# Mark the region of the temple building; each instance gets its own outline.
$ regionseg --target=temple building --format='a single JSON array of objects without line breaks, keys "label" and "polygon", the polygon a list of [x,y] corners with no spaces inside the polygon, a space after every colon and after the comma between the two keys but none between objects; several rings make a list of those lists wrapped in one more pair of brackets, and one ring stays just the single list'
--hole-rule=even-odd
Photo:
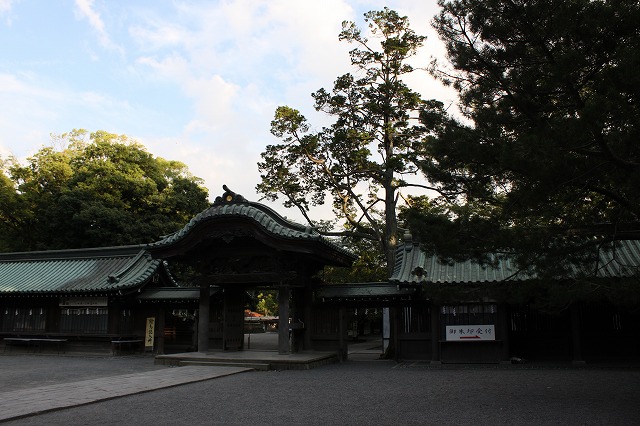
[{"label": "temple building", "polygon": [[[182,344],[182,349],[203,352],[214,350],[236,351],[243,349],[245,295],[249,289],[274,289],[278,291],[279,311],[279,353],[288,354],[291,350],[290,329],[295,329],[295,350],[326,349],[337,350],[339,340],[337,321],[329,328],[317,318],[327,318],[321,308],[313,309],[313,289],[319,282],[313,277],[327,265],[348,267],[356,259],[352,253],[307,227],[288,221],[266,206],[247,200],[225,188],[225,193],[216,199],[212,206],[195,217],[182,229],[152,244],[137,246],[0,254],[0,308],[3,313],[0,331],[5,346],[22,344],[42,347],[50,343],[68,350],[110,349],[116,352],[126,345],[148,347],[161,354],[172,344]],[[168,261],[190,271],[190,282],[178,285],[168,268]]]},{"label": "temple building", "polygon": [[[384,346],[392,345],[395,360],[425,360],[435,364],[446,363],[483,363],[568,362],[576,364],[599,362],[635,361],[640,360],[640,314],[637,296],[640,285],[640,240],[621,240],[599,248],[592,271],[573,270],[574,275],[557,278],[548,283],[534,274],[519,270],[509,257],[496,257],[496,262],[481,264],[472,261],[446,262],[433,255],[427,255],[409,235],[405,235],[404,241],[397,249],[395,267],[388,282],[322,286],[316,290],[316,297],[327,305],[350,312],[370,308],[384,309],[389,327],[382,336]],[[595,288],[610,288],[596,297],[585,297],[575,290],[576,296],[565,305],[552,311],[527,300],[525,295],[518,301],[517,293],[543,293],[545,288],[574,289],[579,280],[586,281]],[[601,295],[612,296],[622,285],[637,299],[614,303]]]},{"label": "temple building", "polygon": [[[151,244],[131,246],[0,254],[0,337],[5,350],[105,352],[148,351],[155,354],[229,352],[246,351],[244,313],[249,292],[275,289],[278,293],[277,344],[272,350],[282,357],[295,353],[322,352],[336,354],[335,360],[346,359],[350,343],[358,337],[354,319],[362,312],[382,312],[382,320],[373,327],[379,335],[381,357],[384,353],[398,360],[423,360],[435,363],[491,363],[533,361],[593,362],[640,358],[639,311],[622,310],[604,300],[575,302],[556,312],[546,312],[533,305],[498,298],[490,289],[501,288],[516,289],[538,285],[540,278],[519,272],[507,257],[487,266],[471,262],[441,262],[436,256],[427,256],[408,234],[398,248],[393,273],[388,282],[327,285],[319,278],[325,266],[350,267],[356,257],[348,250],[309,227],[290,222],[265,205],[249,201],[225,187],[225,192],[181,229]],[[601,249],[591,280],[602,286],[637,286],[640,266],[640,240],[617,241],[615,251]]]}]

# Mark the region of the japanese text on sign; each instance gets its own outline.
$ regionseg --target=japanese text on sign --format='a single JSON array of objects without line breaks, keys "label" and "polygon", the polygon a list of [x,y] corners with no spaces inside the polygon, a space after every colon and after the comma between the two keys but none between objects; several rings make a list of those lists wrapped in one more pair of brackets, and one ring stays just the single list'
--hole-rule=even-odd
[{"label": "japanese text on sign", "polygon": [[145,343],[145,348],[153,348],[154,339],[155,317],[148,317],[146,322]]},{"label": "japanese text on sign", "polygon": [[446,341],[468,341],[491,340],[495,340],[495,330],[494,325],[464,325],[446,326]]}]

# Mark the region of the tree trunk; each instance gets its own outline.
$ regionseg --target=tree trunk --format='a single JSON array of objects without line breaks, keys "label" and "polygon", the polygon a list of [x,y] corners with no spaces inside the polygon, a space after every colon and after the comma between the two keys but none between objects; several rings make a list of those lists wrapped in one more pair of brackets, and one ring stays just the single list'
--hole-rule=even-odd
[{"label": "tree trunk", "polygon": [[[398,226],[396,212],[395,188],[392,185],[393,173],[387,173],[388,176],[387,185],[385,185],[386,192],[385,199],[385,234],[382,241],[387,263],[387,278],[391,278],[394,268],[397,243],[397,230]],[[389,315],[390,325],[389,323],[390,336],[388,345],[383,356],[386,359],[396,359],[396,339],[397,335],[396,324],[397,319],[395,315]],[[395,307],[390,310],[395,313]]]},{"label": "tree trunk", "polygon": [[398,221],[396,213],[396,189],[392,186],[393,176],[393,171],[388,169],[385,188],[385,229],[383,239],[383,250],[384,250],[387,263],[387,277],[390,278],[393,272],[395,261],[395,255],[398,239],[397,235],[398,227]]}]

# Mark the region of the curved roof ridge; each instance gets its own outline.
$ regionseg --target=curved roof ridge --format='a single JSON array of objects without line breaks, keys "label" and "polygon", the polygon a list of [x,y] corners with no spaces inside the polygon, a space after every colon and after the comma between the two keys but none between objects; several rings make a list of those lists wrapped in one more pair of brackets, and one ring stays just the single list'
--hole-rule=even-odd
[{"label": "curved roof ridge", "polygon": [[248,201],[243,197],[229,191],[225,196],[217,198],[213,204],[193,217],[183,228],[171,234],[162,237],[159,241],[149,244],[150,247],[156,247],[171,243],[180,239],[199,224],[217,217],[227,217],[232,216],[248,218],[254,221],[267,231],[275,235],[287,238],[323,239],[320,233],[312,227],[303,225],[292,221],[284,217],[271,208],[261,203]]},{"label": "curved roof ridge", "polygon": [[253,222],[254,226],[258,227],[264,232],[280,239],[295,240],[319,244],[342,256],[350,258],[356,258],[354,254],[334,241],[325,237],[317,230],[312,227],[293,222],[279,214],[271,208],[260,203],[248,201],[243,197],[234,193],[224,186],[226,191],[221,197],[217,197],[214,203],[191,219],[183,228],[169,235],[162,237],[159,241],[152,243],[147,246],[152,253],[156,253],[186,238],[196,228],[219,218],[239,218]]},{"label": "curved roof ridge", "polygon": [[246,201],[229,204],[223,204],[213,205],[198,214],[193,218],[181,229],[164,237],[160,240],[149,245],[151,247],[156,247],[171,243],[180,239],[199,224],[218,217],[227,217],[231,216],[242,217],[253,220],[264,229],[272,234],[287,238],[323,239],[320,233],[311,227],[302,225],[288,220],[267,206],[258,203]]}]

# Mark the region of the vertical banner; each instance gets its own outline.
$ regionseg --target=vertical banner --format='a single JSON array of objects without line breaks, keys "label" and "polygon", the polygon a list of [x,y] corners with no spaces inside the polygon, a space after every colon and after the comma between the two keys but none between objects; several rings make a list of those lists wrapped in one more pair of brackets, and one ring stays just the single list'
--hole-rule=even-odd
[{"label": "vertical banner", "polygon": [[154,339],[155,325],[155,317],[148,317],[146,321],[145,344],[145,351],[148,347],[151,350],[153,350]]}]

